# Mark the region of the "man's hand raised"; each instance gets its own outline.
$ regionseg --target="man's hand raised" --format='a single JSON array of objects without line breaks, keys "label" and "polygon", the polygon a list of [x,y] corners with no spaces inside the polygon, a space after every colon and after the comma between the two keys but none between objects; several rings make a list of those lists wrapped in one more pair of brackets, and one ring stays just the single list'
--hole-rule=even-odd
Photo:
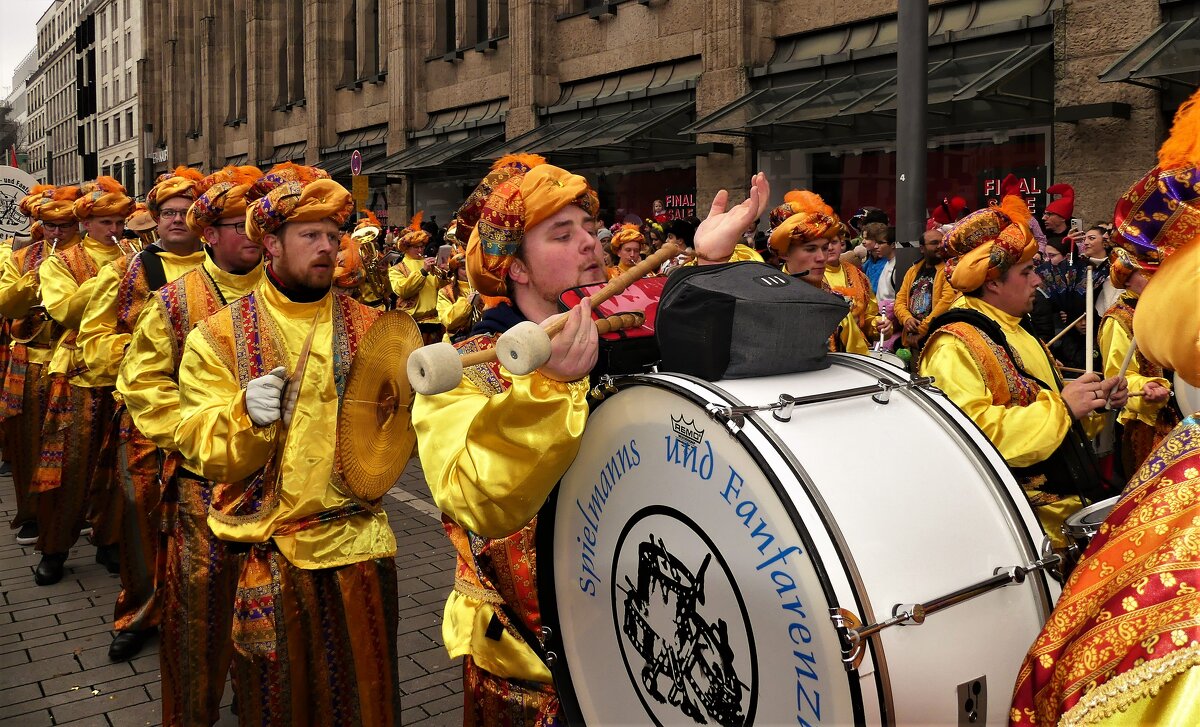
[{"label": "man's hand raised", "polygon": [[726,262],[732,254],[735,247],[751,224],[755,223],[765,210],[769,201],[770,188],[765,174],[759,172],[751,178],[749,196],[743,202],[727,210],[729,195],[726,190],[721,190],[715,195],[708,215],[700,224],[695,233],[693,244],[700,264]]}]

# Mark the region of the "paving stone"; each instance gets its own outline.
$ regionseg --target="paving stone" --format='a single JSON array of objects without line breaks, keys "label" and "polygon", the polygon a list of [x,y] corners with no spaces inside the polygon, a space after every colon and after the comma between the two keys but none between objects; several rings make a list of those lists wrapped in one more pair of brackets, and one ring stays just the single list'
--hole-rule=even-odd
[{"label": "paving stone", "polygon": [[106,692],[101,688],[99,695],[91,695],[90,691],[85,699],[53,707],[51,712],[55,720],[56,724],[69,723],[73,720],[79,720],[117,710],[127,706],[138,704],[148,701],[148,695],[141,686],[110,693]]},{"label": "paving stone", "polygon": [[108,712],[107,716],[112,727],[144,727],[148,725],[159,725],[162,720],[162,711],[161,704],[157,702],[146,702],[140,704]]},{"label": "paving stone", "polygon": [[39,698],[43,695],[37,683],[30,683],[9,688],[0,693],[0,707],[8,707]]},{"label": "paving stone", "polygon": [[461,711],[464,707],[464,699],[461,693],[453,693],[429,702],[424,703],[420,706],[432,715],[436,715],[455,710]]},{"label": "paving stone", "polygon": [[[0,645],[0,655],[8,655],[20,651],[28,651],[30,660],[34,660],[39,657],[35,656],[35,650],[43,647],[50,648],[57,644],[68,643],[63,633],[49,633],[30,639],[23,639],[13,643]],[[5,657],[0,656],[1,660]]]},{"label": "paving stone", "polygon": [[72,655],[60,655],[29,664],[22,664],[0,669],[0,690],[58,676],[74,673],[80,670],[80,665]]},{"label": "paving stone", "polygon": [[48,695],[69,691],[76,687],[89,689],[96,685],[101,684],[131,676],[135,673],[129,663],[125,662],[110,663],[102,666],[73,674],[41,681],[41,686],[44,693]]},{"label": "paving stone", "polygon": [[442,684],[437,684],[411,694],[407,694],[403,696],[403,703],[414,706],[421,706],[425,703],[452,694],[448,688]]},{"label": "paving stone", "polygon": [[419,724],[421,720],[429,716],[422,708],[418,707],[404,708],[401,713],[401,725],[412,725]]}]

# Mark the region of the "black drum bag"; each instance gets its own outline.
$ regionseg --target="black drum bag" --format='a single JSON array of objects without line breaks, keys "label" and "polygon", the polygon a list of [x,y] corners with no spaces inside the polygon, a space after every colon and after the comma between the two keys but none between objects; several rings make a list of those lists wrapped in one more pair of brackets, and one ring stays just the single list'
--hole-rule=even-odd
[{"label": "black drum bag", "polygon": [[678,270],[668,278],[658,309],[656,332],[661,357],[660,370],[687,374],[712,381],[727,378],[745,378],[827,368],[828,341],[850,308],[846,300],[763,263],[741,262],[729,264],[691,267]]}]

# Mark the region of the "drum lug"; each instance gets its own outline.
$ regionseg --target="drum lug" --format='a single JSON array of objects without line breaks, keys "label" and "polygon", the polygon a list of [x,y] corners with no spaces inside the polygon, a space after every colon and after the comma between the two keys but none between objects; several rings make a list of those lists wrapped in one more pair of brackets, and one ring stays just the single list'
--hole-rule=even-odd
[{"label": "drum lug", "polygon": [[781,394],[779,398],[779,408],[772,410],[772,416],[777,420],[781,422],[790,422],[797,399],[793,396],[785,394]]}]

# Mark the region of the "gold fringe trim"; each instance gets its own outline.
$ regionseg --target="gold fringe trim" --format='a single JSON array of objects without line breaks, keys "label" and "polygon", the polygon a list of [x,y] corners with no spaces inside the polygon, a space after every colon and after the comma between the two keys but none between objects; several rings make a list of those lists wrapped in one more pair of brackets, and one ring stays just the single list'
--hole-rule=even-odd
[{"label": "gold fringe trim", "polygon": [[1091,691],[1064,715],[1059,722],[1059,727],[1072,727],[1095,724],[1112,716],[1145,698],[1155,696],[1161,688],[1173,679],[1194,666],[1200,665],[1200,645],[1194,644],[1175,651],[1161,658],[1146,662],[1109,680]]},{"label": "gold fringe trim", "polygon": [[482,603],[488,603],[497,605],[506,603],[502,595],[498,592],[474,583],[467,579],[460,576],[456,576],[454,584],[454,590],[468,597],[476,600]]}]

